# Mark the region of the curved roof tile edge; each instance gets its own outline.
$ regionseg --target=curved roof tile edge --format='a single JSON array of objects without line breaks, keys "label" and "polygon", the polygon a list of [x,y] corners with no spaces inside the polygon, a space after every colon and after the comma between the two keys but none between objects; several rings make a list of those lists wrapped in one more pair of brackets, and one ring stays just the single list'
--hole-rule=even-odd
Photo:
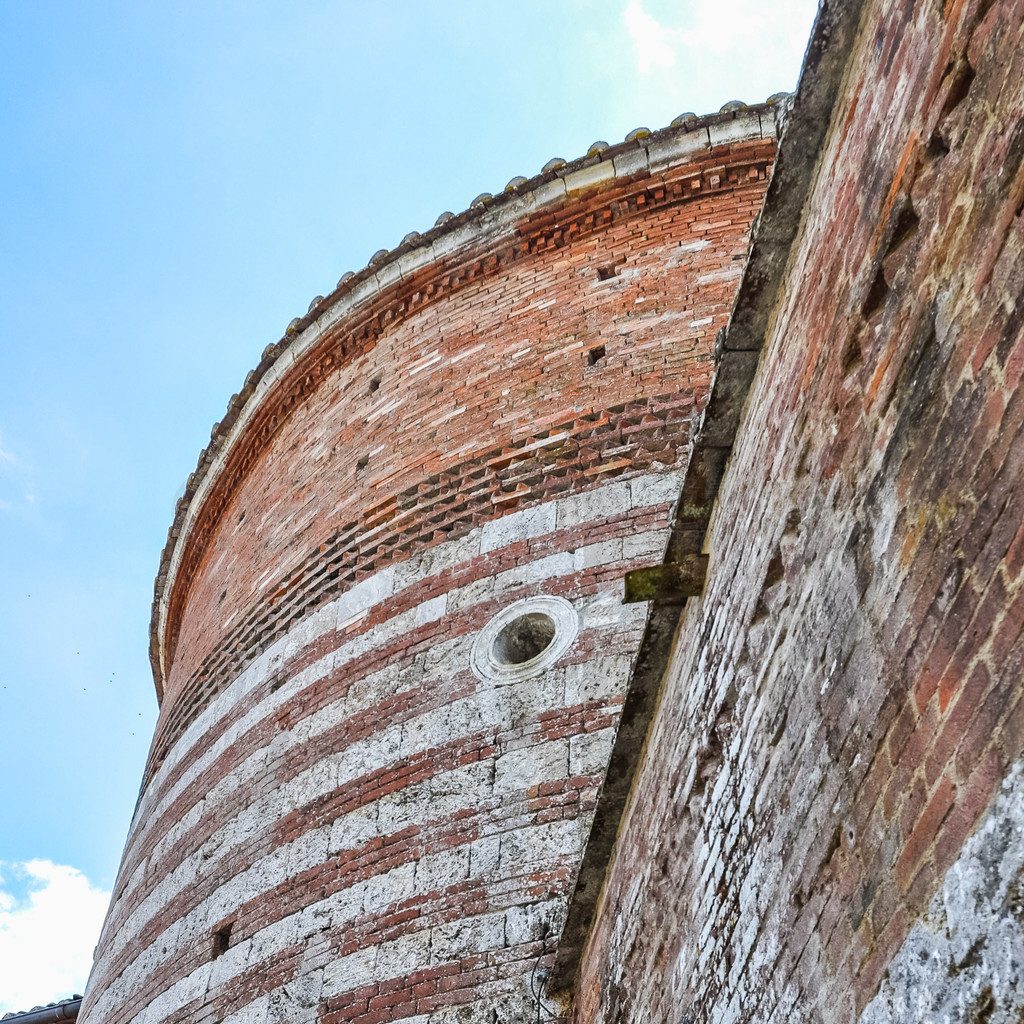
[{"label": "curved roof tile edge", "polygon": [[[400,263],[418,250],[430,256],[405,269],[417,269],[463,247],[467,239],[458,237],[469,226],[485,227],[488,216],[529,197],[534,208],[556,201],[572,192],[640,171],[655,172],[670,165],[680,152],[670,142],[704,130],[707,134],[706,146],[714,146],[753,137],[752,132],[738,137],[722,126],[757,116],[762,137],[777,136],[792,93],[775,93],[763,103],[747,105],[731,100],[719,112],[699,116],[689,113],[678,116],[670,125],[658,130],[634,129],[622,143],[610,145],[603,142],[593,143],[586,154],[571,161],[552,159],[533,178],[513,177],[503,191],[495,195],[481,194],[461,214],[442,213],[429,231],[408,233],[394,250],[378,250],[361,271],[345,273],[327,296],[316,296],[303,316],[292,319],[280,340],[267,345],[257,366],[247,374],[241,390],[230,398],[224,417],[212,426],[210,443],[201,453],[177,503],[155,580],[150,629],[150,657],[158,700],[162,700],[166,670],[163,647],[168,600],[182,549],[209,484],[229,448],[243,410],[255,397],[254,409],[298,355],[304,354],[349,309],[374,296],[402,277]],[[307,338],[308,330],[340,303],[345,307]],[[596,176],[590,168],[612,165],[608,174]],[[644,160],[628,159],[643,152]],[[772,116],[769,126],[763,121],[766,114]],[[480,238],[480,231],[472,231],[473,238]]]},{"label": "curved roof tile edge", "polygon": [[11,1022],[11,1024],[29,1024],[33,1021],[57,1021],[62,1020],[73,1021],[77,1016],[83,997],[77,993],[70,997],[43,1005],[38,1005],[24,1011],[16,1011],[8,1012],[0,1016],[0,1021]]}]

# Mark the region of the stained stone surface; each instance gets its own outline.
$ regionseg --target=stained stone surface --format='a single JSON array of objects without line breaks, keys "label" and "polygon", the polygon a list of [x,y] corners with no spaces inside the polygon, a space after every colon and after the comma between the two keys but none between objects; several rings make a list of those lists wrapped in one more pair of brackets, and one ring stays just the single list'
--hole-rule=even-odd
[{"label": "stained stone surface", "polygon": [[1024,762],[1018,762],[1006,779],[978,831],[966,843],[961,857],[949,870],[924,919],[914,926],[890,967],[877,995],[861,1015],[860,1024],[927,1024],[952,1021],[1016,1024],[1024,1018]]}]

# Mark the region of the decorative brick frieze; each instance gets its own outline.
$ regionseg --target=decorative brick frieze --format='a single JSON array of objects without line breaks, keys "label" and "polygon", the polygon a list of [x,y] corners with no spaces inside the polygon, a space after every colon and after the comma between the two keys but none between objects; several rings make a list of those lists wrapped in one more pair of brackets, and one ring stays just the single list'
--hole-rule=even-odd
[{"label": "decorative brick frieze", "polygon": [[[619,339],[603,374],[617,400],[656,395],[674,382],[655,352],[628,344],[638,329],[643,343],[646,295],[670,297],[668,282],[647,293],[641,282],[659,247],[652,244],[654,226],[689,236],[672,243],[703,239],[709,247],[671,259],[653,272],[692,270],[680,283],[685,289],[671,310],[695,341],[714,334],[705,321],[709,313],[725,322],[739,270],[721,276],[720,262],[745,255],[747,228],[759,205],[774,150],[773,138],[762,138],[762,125],[744,121],[744,139],[711,151],[701,162],[661,171],[655,182],[637,174],[585,198],[576,197],[493,228],[510,239],[499,257],[489,251],[499,243],[489,229],[468,237],[489,255],[481,259],[467,243],[394,284],[327,323],[315,322],[301,357],[293,353],[278,370],[271,391],[254,390],[243,408],[254,410],[235,423],[218,458],[215,477],[209,471],[170,543],[165,560],[175,584],[169,594],[159,579],[154,621],[156,649],[173,656],[181,613],[192,576],[237,486],[295,411],[342,370],[370,362],[381,338],[408,335],[414,347],[421,334],[413,324],[434,319],[458,336],[458,323],[469,319],[470,339],[486,335],[487,306],[498,303],[497,336],[515,352],[528,342],[548,375],[554,365],[585,356],[580,313],[622,302],[600,335]],[[457,465],[466,441],[449,434],[443,447],[418,444],[409,450],[413,463],[367,476],[368,487],[394,494],[404,469],[406,486],[419,487],[423,468],[430,474]],[[477,419],[488,410],[487,396],[505,383],[499,368],[487,365],[494,354],[494,341],[470,356],[479,372],[451,392],[462,421]],[[579,402],[565,401],[574,390],[587,406],[600,408],[601,381],[559,373],[557,395],[563,402],[560,416],[571,416]],[[412,361],[404,373],[414,382],[418,373],[434,380],[473,346]],[[617,279],[591,282],[582,270],[603,249],[624,262]],[[559,320],[556,307],[563,302],[574,321],[571,333],[545,340],[530,336],[535,328]],[[494,441],[523,443],[520,432],[533,426],[518,408],[512,421],[494,420],[494,425],[511,429]],[[382,367],[400,365],[388,351],[365,377],[366,387]],[[516,369],[515,378],[528,384],[536,371],[529,361]],[[552,277],[553,261],[580,268],[571,276]],[[437,427],[406,410],[406,428]],[[508,479],[491,498],[501,499],[517,490]],[[685,346],[672,346],[673,360],[697,354]],[[706,166],[720,167],[716,185],[704,180]],[[624,389],[616,369],[625,370],[637,386]],[[389,389],[382,384],[375,404],[385,409]],[[473,452],[486,465],[486,450]],[[544,302],[529,301],[542,289]],[[503,500],[485,514],[500,513]],[[473,294],[455,298],[461,288]],[[525,492],[520,500],[542,496]],[[157,669],[162,682],[167,666]]]}]

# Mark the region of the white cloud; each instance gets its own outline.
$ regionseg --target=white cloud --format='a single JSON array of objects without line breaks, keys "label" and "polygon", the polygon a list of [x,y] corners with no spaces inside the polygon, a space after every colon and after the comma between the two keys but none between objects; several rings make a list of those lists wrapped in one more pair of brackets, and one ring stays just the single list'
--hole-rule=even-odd
[{"label": "white cloud", "polygon": [[69,997],[73,993],[83,991],[110,894],[94,887],[82,873],[75,868],[38,859],[21,863],[0,865],[5,873],[0,878],[0,1013],[29,1009],[33,1006]]},{"label": "white cloud", "polygon": [[690,26],[682,32],[682,43],[693,50],[720,56],[743,54],[741,59],[754,61],[769,66],[778,48],[786,48],[802,54],[817,5],[816,0],[778,0],[769,6],[761,0],[698,0],[687,6],[692,15]]},{"label": "white cloud", "polygon": [[661,21],[646,8],[656,4],[658,0],[629,0],[623,11],[622,22],[631,38],[638,71],[649,78],[659,79],[659,89],[686,88],[691,76],[713,81],[715,93],[727,99],[738,97],[752,103],[762,101],[766,95],[742,94],[751,87],[753,79],[773,83],[768,90],[792,89],[818,0],[778,0],[769,6],[761,0],[692,0],[667,6]]},{"label": "white cloud", "polygon": [[630,0],[623,14],[623,20],[635,46],[640,72],[646,72],[652,67],[670,67],[675,64],[678,32],[664,26],[644,10],[639,0]]}]

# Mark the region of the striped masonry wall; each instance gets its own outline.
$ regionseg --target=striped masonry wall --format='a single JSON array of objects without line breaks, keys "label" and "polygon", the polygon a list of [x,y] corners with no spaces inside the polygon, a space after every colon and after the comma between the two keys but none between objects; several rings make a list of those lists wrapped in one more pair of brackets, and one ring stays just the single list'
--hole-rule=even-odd
[{"label": "striped masonry wall", "polygon": [[662,559],[695,418],[711,383],[714,334],[725,324],[774,155],[774,114],[762,107],[697,119],[553,169],[407,243],[314,303],[233,400],[179,507],[157,584],[153,647],[161,712],[139,803],[83,1006],[83,1024],[182,1022],[508,1022],[535,1019],[537,982],[550,962],[593,815],[647,614],[646,606],[621,604],[623,575]]}]

